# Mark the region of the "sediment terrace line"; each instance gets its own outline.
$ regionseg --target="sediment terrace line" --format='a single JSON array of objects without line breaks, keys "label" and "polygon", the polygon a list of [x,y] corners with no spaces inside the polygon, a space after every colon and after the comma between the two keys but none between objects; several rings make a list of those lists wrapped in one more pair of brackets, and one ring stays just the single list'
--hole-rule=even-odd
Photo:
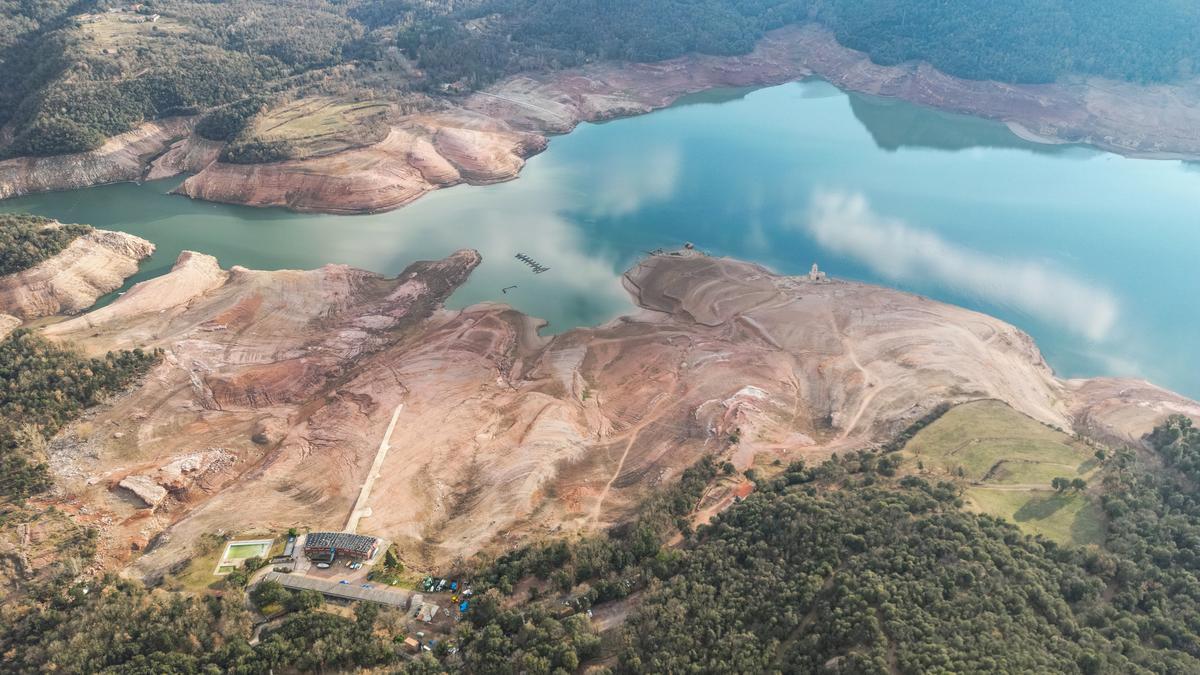
[{"label": "sediment terrace line", "polygon": [[594,525],[600,516],[603,504],[613,485],[621,473],[633,446],[642,430],[654,421],[654,415],[662,400],[668,394],[664,392],[657,395],[652,402],[647,413],[642,419],[629,429],[630,435],[618,464],[612,475],[606,484],[590,514],[587,521],[588,525]]},{"label": "sediment terrace line", "polygon": [[369,472],[362,485],[359,496],[351,512],[345,528],[345,532],[356,533],[360,518],[372,515],[369,508],[365,507],[374,483],[378,477],[382,464],[390,447],[389,441],[396,425],[404,404],[400,403],[394,412],[387,429],[382,439],[375,458]]},{"label": "sediment terrace line", "polygon": [[564,122],[570,124],[573,120],[568,116],[560,112],[553,111],[529,102],[519,100],[502,95],[481,91],[475,91],[474,95],[489,97],[534,110],[543,112]]}]

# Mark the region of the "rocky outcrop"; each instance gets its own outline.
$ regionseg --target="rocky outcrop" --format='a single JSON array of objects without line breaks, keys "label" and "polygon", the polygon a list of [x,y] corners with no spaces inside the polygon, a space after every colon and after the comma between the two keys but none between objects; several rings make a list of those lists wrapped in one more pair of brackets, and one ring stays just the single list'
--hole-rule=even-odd
[{"label": "rocky outcrop", "polygon": [[156,509],[167,497],[169,493],[166,489],[156,483],[150,476],[142,475],[135,475],[124,478],[117,485],[130,492],[139,499],[147,508]]},{"label": "rocky outcrop", "polygon": [[119,481],[117,486],[131,492],[143,502],[147,508],[154,510],[159,508],[168,496],[174,495],[180,499],[185,499],[187,491],[210,474],[218,472],[226,468],[237,459],[234,455],[222,449],[211,449],[206,451],[190,454],[175,459],[153,471],[129,475]]},{"label": "rocky outcrop", "polygon": [[232,454],[222,449],[214,448],[179,458],[161,467],[154,475],[156,482],[173,492],[180,492],[185,490],[210,471],[217,471],[231,463],[235,458]]},{"label": "rocky outcrop", "polygon": [[133,130],[110,138],[98,149],[83,153],[45,157],[23,157],[0,161],[0,199],[33,193],[73,189],[109,183],[141,180],[149,162],[162,153],[175,141],[189,135],[194,125],[195,117],[175,117],[145,123]]},{"label": "rocky outcrop", "polygon": [[177,141],[164,153],[153,161],[143,177],[147,180],[155,180],[167,178],[186,173],[197,173],[216,161],[224,145],[222,142],[208,140],[194,134],[187,138]]},{"label": "rocky outcrop", "polygon": [[153,253],[154,245],[144,239],[124,233],[101,230],[94,230],[77,238],[58,254],[29,269],[0,278],[0,312],[25,320],[58,314],[73,314],[90,307],[101,296],[119,288],[126,278],[137,272],[139,262]]},{"label": "rocky outcrop", "polygon": [[22,321],[16,317],[6,314],[0,314],[0,340],[5,338],[21,325]]},{"label": "rocky outcrop", "polygon": [[[128,520],[129,536],[142,536],[145,522],[109,492],[86,483],[83,476],[128,476],[127,462],[162,467],[201,443],[220,447],[236,458],[183,500],[164,502],[157,512],[173,536],[137,563],[148,573],[163,569],[187,554],[186,544],[205,532],[266,527],[343,527],[383,441],[389,447],[358,526],[397,542],[412,558],[434,566],[488,547],[504,548],[527,538],[607,526],[627,516],[644,497],[708,453],[745,468],[764,461],[818,460],[832,453],[883,443],[940,403],[995,398],[1047,424],[1131,440],[1173,411],[1200,415],[1197,404],[1150,385],[1109,380],[1063,382],[1053,375],[1028,335],[997,319],[894,290],[863,284],[780,276],[756,265],[684,252],[647,258],[623,277],[642,312],[602,326],[542,338],[536,321],[502,305],[486,304],[451,313],[438,307],[479,262],[478,254],[464,250],[443,261],[418,263],[394,280],[338,265],[307,271],[262,272],[233,268],[204,289],[150,305],[132,292],[103,310],[48,328],[45,333],[95,351],[138,346],[163,348],[164,361],[139,390],[93,415],[93,445],[121,449],[77,458],[72,472],[58,472],[64,492]],[[184,275],[193,261],[170,273]]]},{"label": "rocky outcrop", "polygon": [[389,210],[408,204],[431,190],[462,183],[487,184],[514,178],[523,166],[525,158],[545,148],[545,139],[538,135],[515,131],[494,120],[461,112],[434,117],[414,117],[392,130],[384,140],[373,145],[309,159],[258,165],[214,163],[185,181],[176,191],[194,198],[259,206],[280,206],[299,211],[317,211],[335,213],[362,213]]}]

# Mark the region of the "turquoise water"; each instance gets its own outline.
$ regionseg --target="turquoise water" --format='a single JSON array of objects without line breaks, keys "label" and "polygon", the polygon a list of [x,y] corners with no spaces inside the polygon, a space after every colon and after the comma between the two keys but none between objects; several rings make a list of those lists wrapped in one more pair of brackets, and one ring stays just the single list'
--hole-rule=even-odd
[{"label": "turquoise water", "polygon": [[[549,321],[551,332],[602,322],[631,309],[618,277],[643,251],[690,242],[709,252],[756,260],[782,272],[804,272],[815,261],[835,276],[887,284],[996,315],[1032,333],[1061,376],[1137,375],[1199,398],[1200,290],[1200,168],[1183,162],[1128,159],[1078,146],[1039,146],[1021,141],[1002,125],[840,92],[824,82],[806,82],[753,91],[710,92],[658,113],[580,128],[552,141],[549,151],[531,160],[519,181],[486,187],[462,186],[440,191],[396,212],[369,216],[306,215],[202,203],[166,194],[178,181],[109,186],[0,202],[0,207],[131,232],[154,241],[159,249],[131,282],[163,273],[183,248],[211,253],[228,265],[268,269],[307,268],[338,261],[394,275],[415,259],[439,257],[464,246],[479,249],[486,261],[450,304],[457,307],[483,300],[501,300]],[[552,269],[536,276],[513,256],[523,252]]]}]

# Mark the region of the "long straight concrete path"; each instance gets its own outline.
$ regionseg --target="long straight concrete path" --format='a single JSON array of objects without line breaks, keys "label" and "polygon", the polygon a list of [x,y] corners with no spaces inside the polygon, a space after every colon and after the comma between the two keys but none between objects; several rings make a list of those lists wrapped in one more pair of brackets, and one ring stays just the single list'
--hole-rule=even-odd
[{"label": "long straight concrete path", "polygon": [[372,514],[371,509],[366,506],[375,480],[379,477],[381,468],[390,446],[389,442],[404,404],[399,404],[395,410],[385,434],[382,439],[374,461],[366,478],[360,490],[360,494],[352,510],[344,531],[356,534],[359,521],[362,517],[367,517]]}]

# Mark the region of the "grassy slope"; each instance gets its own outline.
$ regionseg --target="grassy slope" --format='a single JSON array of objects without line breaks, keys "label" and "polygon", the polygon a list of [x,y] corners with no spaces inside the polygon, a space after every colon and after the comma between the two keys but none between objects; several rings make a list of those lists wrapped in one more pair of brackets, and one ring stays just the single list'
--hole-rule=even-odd
[{"label": "grassy slope", "polygon": [[271,109],[255,118],[241,140],[272,142],[284,141],[290,144],[292,157],[299,158],[323,155],[379,141],[387,134],[386,118],[390,108],[389,103],[377,101],[352,102],[330,97],[309,97],[290,102]]},{"label": "grassy slope", "polygon": [[1029,533],[1042,535],[1061,543],[1090,544],[1103,542],[1103,520],[1095,498],[1086,492],[1058,494],[1049,485],[1055,477],[1090,479],[1097,463],[1089,446],[1024,415],[997,401],[978,401],[956,407],[914,437],[903,450],[907,468],[935,474],[958,475],[970,483],[965,495],[972,508],[1010,520]]},{"label": "grassy slope", "polygon": [[[123,51],[154,46],[154,41],[161,38],[186,36],[187,26],[179,21],[169,17],[165,17],[154,23],[140,21],[143,16],[124,13],[96,13],[83,15],[78,18],[79,34],[83,39],[81,49],[93,55],[121,56]],[[133,58],[133,54],[125,54],[129,58]]]}]

